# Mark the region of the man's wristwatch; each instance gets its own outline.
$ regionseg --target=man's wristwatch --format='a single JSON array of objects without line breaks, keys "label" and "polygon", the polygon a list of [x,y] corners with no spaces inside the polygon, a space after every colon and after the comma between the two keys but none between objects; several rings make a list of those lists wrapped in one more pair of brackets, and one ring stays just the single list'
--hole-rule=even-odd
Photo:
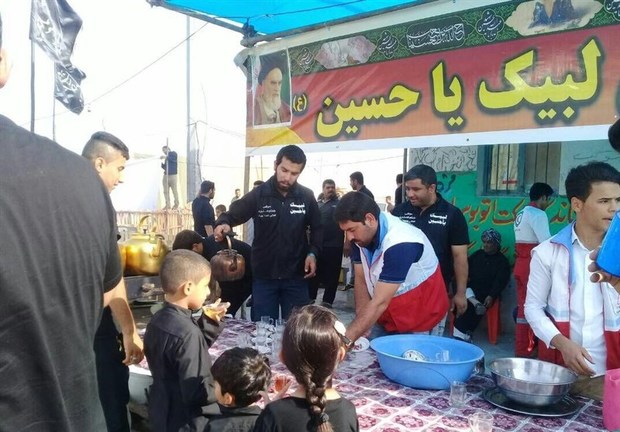
[{"label": "man's wristwatch", "polygon": [[353,341],[346,336],[344,335],[343,334],[342,339],[344,344],[347,351],[349,351],[353,348],[354,344],[354,341]]}]

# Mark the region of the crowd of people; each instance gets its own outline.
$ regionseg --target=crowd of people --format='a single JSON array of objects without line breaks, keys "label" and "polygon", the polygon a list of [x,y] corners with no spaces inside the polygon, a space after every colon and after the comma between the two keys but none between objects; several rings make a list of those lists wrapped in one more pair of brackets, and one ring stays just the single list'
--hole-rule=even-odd
[{"label": "crowd of people", "polygon": [[[192,231],[178,235],[173,249],[191,249],[204,255],[206,241],[224,248],[223,238],[235,227],[251,222],[254,236],[251,246],[235,239],[239,248],[245,245],[252,276],[244,281],[245,290],[222,288],[222,301],[235,303],[230,311],[235,313],[248,295],[252,294],[252,320],[265,315],[288,320],[281,357],[300,385],[290,398],[269,402],[262,412],[249,401],[236,405],[235,386],[229,383],[225,392],[215,378],[214,391],[221,413],[213,418],[213,430],[225,430],[225,422],[240,422],[252,430],[297,430],[299,424],[313,425],[319,430],[357,430],[354,408],[327,386],[310,381],[307,375],[297,371],[287,344],[302,337],[288,335],[304,316],[304,329],[316,335],[319,316],[334,317],[331,311],[340,279],[343,256],[350,256],[356,317],[347,325],[329,326],[335,352],[329,364],[337,365],[352,342],[365,335],[371,338],[387,334],[416,333],[444,336],[447,323],[453,320],[453,337],[470,342],[478,323],[509,285],[512,269],[501,249],[503,237],[493,227],[481,233],[482,248],[469,254],[469,229],[461,210],[445,200],[437,189],[437,174],[430,166],[417,165],[396,179],[403,199],[387,211],[382,211],[365,183],[361,171],[350,174],[352,192],[339,196],[333,179],[324,179],[319,197],[296,181],[305,168],[306,158],[299,146],[283,146],[276,157],[273,176],[243,196],[235,197],[228,208],[210,219],[214,234],[206,238]],[[517,283],[515,354],[549,360],[567,366],[581,376],[573,391],[597,399],[602,399],[602,377],[607,369],[617,365],[615,321],[602,318],[616,316],[612,306],[620,300],[618,279],[604,273],[591,283],[588,267],[593,262],[588,253],[598,246],[620,201],[620,173],[607,163],[594,162],[571,169],[566,179],[566,189],[576,221],[552,238],[545,212],[555,193],[548,184],[536,183],[530,188],[530,203],[518,213],[514,225],[517,252],[514,276]],[[250,348],[233,354],[268,370],[267,360]],[[307,354],[308,358],[296,360],[313,366],[324,359]],[[181,246],[180,238],[190,235],[194,237]],[[230,292],[243,293],[242,298],[229,298]],[[318,385],[323,393],[321,397],[312,397]],[[321,429],[324,424],[338,424],[338,428]],[[215,188],[211,181],[207,183],[206,195]],[[321,285],[324,289],[322,301],[317,299]],[[573,274],[573,281],[567,280],[565,274]],[[580,246],[579,255],[570,251]],[[254,391],[252,401],[260,399]]]},{"label": "crowd of people", "polygon": [[[3,344],[0,357],[0,430],[83,431],[127,431],[127,366],[147,357],[153,378],[149,396],[149,418],[153,431],[358,431],[359,427],[354,405],[331,386],[332,375],[358,337],[402,333],[444,335],[447,321],[454,318],[455,336],[469,341],[477,323],[509,283],[510,267],[501,250],[501,236],[493,228],[482,232],[483,249],[468,256],[469,230],[462,211],[444,199],[437,188],[437,175],[432,167],[420,164],[403,173],[391,212],[381,211],[360,172],[350,174],[351,191],[339,198],[334,180],[324,180],[320,198],[297,181],[307,165],[303,149],[291,144],[278,150],[272,176],[242,196],[237,192],[228,209],[211,207],[215,184],[205,180],[193,205],[195,227],[179,233],[159,272],[166,302],[147,325],[144,342],[139,338],[127,299],[117,241],[116,215],[108,193],[121,182],[129,148],[107,131],[94,133],[79,156],[14,124],[0,115],[0,140],[4,152],[0,161],[3,252],[0,262],[0,332]],[[547,184],[533,184],[529,204],[517,216],[514,227],[517,244],[517,353],[565,365],[580,376],[575,391],[599,400],[602,395],[602,378],[607,370],[620,367],[620,278],[596,268],[595,256],[620,202],[620,173],[607,162],[592,162],[572,168],[564,182],[574,221],[551,237],[544,211],[555,192]],[[287,398],[288,386],[271,398],[264,394],[272,377],[268,359],[252,348],[232,348],[213,363],[208,350],[226,324],[225,314],[236,314],[251,293],[253,321],[265,316],[286,319],[280,357],[298,385]],[[251,227],[252,241],[230,240],[248,264],[242,280],[214,280],[209,263],[236,226]],[[346,327],[332,311],[343,256],[350,257],[356,316]],[[179,205],[176,190],[176,153],[163,147],[164,190],[173,190],[174,208]],[[0,88],[6,83],[9,69],[2,44],[0,19]],[[222,298],[204,304],[218,284]],[[610,140],[617,149],[617,124],[610,131]],[[279,87],[280,77],[264,74],[258,81],[273,80]],[[320,284],[325,288],[320,304],[316,304]],[[254,403],[267,397],[262,411]],[[285,111],[275,117],[285,122]]]}]

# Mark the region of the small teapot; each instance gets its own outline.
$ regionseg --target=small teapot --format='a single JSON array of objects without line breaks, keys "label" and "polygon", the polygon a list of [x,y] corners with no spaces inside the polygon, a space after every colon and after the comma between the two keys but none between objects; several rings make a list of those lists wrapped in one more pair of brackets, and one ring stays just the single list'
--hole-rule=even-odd
[{"label": "small teapot", "polygon": [[217,252],[215,256],[212,257],[210,261],[212,276],[216,281],[220,282],[233,281],[243,278],[245,271],[245,260],[242,255],[232,248],[231,238],[235,233],[227,233],[226,237],[228,244],[228,249],[223,249]]},{"label": "small teapot", "polygon": [[142,275],[158,275],[162,263],[169,250],[164,240],[164,235],[153,233],[148,233],[146,228],[142,228],[142,223],[151,216],[147,215],[140,219],[138,227],[139,232],[131,234],[129,239],[125,242],[123,246],[125,258],[125,276]]}]

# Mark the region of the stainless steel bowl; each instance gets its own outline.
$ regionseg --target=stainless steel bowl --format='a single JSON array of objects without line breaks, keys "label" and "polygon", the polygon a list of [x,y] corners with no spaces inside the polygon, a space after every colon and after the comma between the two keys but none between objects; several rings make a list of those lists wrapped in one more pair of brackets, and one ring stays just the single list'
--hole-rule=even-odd
[{"label": "stainless steel bowl", "polygon": [[551,363],[533,359],[519,358],[500,358],[491,362],[489,368],[496,385],[509,399],[522,404],[533,406],[541,406],[550,405],[559,401],[567,394],[571,386],[577,379],[577,375],[567,368]]}]

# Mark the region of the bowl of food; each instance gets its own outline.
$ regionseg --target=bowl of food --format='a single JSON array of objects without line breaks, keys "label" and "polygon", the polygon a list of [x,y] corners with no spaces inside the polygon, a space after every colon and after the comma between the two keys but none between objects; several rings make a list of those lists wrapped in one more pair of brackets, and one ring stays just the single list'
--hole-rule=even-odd
[{"label": "bowl of food", "polygon": [[577,374],[562,366],[540,360],[523,358],[510,357],[495,359],[488,366],[496,385],[507,398],[522,404],[532,406],[546,406],[558,402],[567,395],[571,386],[577,379]]},{"label": "bowl of food", "polygon": [[382,371],[389,379],[398,383],[412,388],[446,390],[450,388],[450,384],[454,381],[466,381],[470,378],[477,362],[483,358],[484,352],[475,345],[454,339],[436,336],[408,334],[384,336],[376,338],[370,342],[370,346],[376,353]]}]

